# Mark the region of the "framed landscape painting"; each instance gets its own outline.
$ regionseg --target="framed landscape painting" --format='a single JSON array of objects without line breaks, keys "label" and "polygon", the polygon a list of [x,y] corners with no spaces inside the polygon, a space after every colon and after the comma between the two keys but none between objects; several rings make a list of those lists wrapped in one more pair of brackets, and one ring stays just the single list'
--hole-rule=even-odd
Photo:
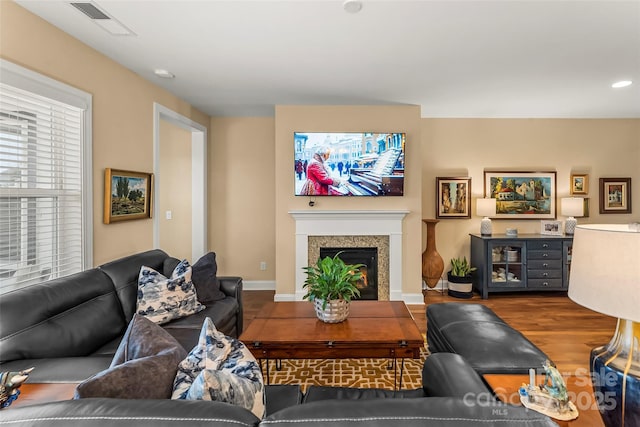
[{"label": "framed landscape painting", "polygon": [[556,171],[540,172],[520,172],[484,171],[485,197],[496,198],[496,214],[494,218],[501,219],[556,219]]},{"label": "framed landscape painting", "polygon": [[108,224],[113,222],[138,219],[151,218],[151,202],[153,175],[149,173],[127,171],[105,168],[105,175],[104,206],[104,216],[103,223]]},{"label": "framed landscape painting", "polygon": [[448,178],[442,177],[436,177],[436,192],[437,196],[436,207],[436,218],[471,218],[470,209],[471,211],[471,177],[452,177]]},{"label": "framed landscape painting", "polygon": [[600,208],[599,210],[600,214],[631,213],[631,178],[600,178]]}]

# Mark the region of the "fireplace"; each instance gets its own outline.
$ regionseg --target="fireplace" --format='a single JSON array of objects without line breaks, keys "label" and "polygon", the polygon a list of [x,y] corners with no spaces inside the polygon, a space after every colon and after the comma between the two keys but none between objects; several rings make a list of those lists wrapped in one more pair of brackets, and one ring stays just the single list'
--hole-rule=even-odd
[{"label": "fireplace", "polygon": [[378,249],[378,300],[403,300],[402,287],[402,220],[409,211],[325,211],[305,210],[289,212],[296,224],[295,285],[295,294],[291,296],[296,300],[301,300],[305,292],[302,286],[305,281],[304,267],[316,262],[321,247],[345,248],[358,247],[374,247]]},{"label": "fireplace", "polygon": [[362,279],[358,282],[357,286],[360,292],[360,297],[356,299],[367,300],[378,300],[378,248],[364,247],[344,248],[340,247],[320,247],[320,258],[337,256],[347,264],[364,264],[360,269],[363,275]]}]

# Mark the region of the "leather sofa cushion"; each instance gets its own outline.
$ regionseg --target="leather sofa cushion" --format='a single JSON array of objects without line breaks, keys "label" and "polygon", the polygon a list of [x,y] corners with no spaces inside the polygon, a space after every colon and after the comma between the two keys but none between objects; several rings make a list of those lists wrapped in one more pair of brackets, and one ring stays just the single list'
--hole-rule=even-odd
[{"label": "leather sofa cushion", "polygon": [[401,426],[406,427],[423,427],[428,426],[447,427],[451,426],[462,427],[503,427],[507,426],[530,427],[558,427],[550,418],[524,408],[496,402],[496,405],[478,404],[470,404],[463,399],[440,397],[430,397],[426,398],[404,399],[334,400],[318,401],[286,408],[265,418],[263,425],[271,427],[290,427],[296,425],[303,425],[307,427],[352,427],[356,426],[377,427]]},{"label": "leather sofa cushion", "polygon": [[265,385],[265,392],[266,402],[265,415],[267,416],[271,414],[287,407],[297,405],[302,403],[303,393],[300,385],[294,384],[289,385]]},{"label": "leather sofa cushion", "polygon": [[304,395],[303,399],[303,403],[307,403],[324,400],[335,399],[361,400],[383,398],[392,398],[396,399],[425,397],[423,389],[405,390],[390,390],[374,388],[337,387],[323,386],[310,386]]},{"label": "leather sofa cushion", "polygon": [[36,368],[30,373],[28,383],[78,383],[108,368],[112,360],[113,356],[97,356],[95,357],[63,357],[39,359],[22,359],[4,363],[0,367],[1,371],[17,371],[32,367]]},{"label": "leather sofa cushion", "polygon": [[432,354],[427,357],[422,370],[423,388],[426,395],[432,397],[454,397],[463,398],[472,396],[473,400],[495,402],[493,393],[478,374],[467,362],[462,356],[454,353],[446,353],[442,352]]},{"label": "leather sofa cushion", "polygon": [[18,359],[36,359],[40,358],[88,356],[108,342],[122,335],[127,325],[121,310],[119,301],[111,281],[108,276],[98,269],[92,269],[27,287],[3,294],[0,300],[0,363]]},{"label": "leather sofa cushion", "polygon": [[231,297],[227,297],[223,300],[217,301],[213,305],[205,306],[205,309],[189,316],[171,321],[161,326],[168,332],[184,347],[186,351],[190,351],[197,345],[200,332],[205,319],[208,317],[214,322],[217,330],[228,336],[237,337],[237,334],[235,330],[236,320],[235,314],[238,309],[238,304],[237,300]]},{"label": "leather sofa cushion", "polygon": [[251,412],[240,407],[219,402],[201,401],[143,400],[121,399],[82,399],[61,401],[38,405],[12,408],[0,413],[0,420],[13,427],[83,427],[92,426],[107,427],[124,426],[147,427],[174,427],[178,426],[199,427],[247,427],[258,426],[259,421]]},{"label": "leather sofa cushion", "polygon": [[455,303],[438,303],[429,305],[426,310],[427,322],[427,343],[431,353],[442,352],[450,352],[460,354],[480,374],[492,373],[497,374],[528,374],[530,367],[541,371],[544,362],[549,357],[518,331],[514,329],[487,307],[481,304]]},{"label": "leather sofa cushion", "polygon": [[154,249],[121,258],[102,265],[97,267],[110,277],[112,281],[122,306],[121,310],[126,322],[125,326],[130,322],[136,310],[138,286],[138,277],[140,272],[141,266],[145,265],[164,274],[166,276],[164,268],[164,262],[170,256],[160,249]]}]

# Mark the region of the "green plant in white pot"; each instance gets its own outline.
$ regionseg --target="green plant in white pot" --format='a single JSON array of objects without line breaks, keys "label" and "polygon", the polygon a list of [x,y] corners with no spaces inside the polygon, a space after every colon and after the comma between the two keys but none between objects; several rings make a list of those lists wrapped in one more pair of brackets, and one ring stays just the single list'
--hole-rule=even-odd
[{"label": "green plant in white pot", "polygon": [[328,323],[335,323],[342,322],[348,317],[350,299],[361,296],[357,284],[363,277],[361,269],[365,264],[347,264],[339,258],[340,252],[332,257],[319,258],[315,265],[303,267],[308,276],[303,286],[308,292],[302,297],[314,303],[317,316],[321,320]]},{"label": "green plant in white pot", "polygon": [[473,294],[473,278],[471,273],[476,270],[476,267],[471,267],[465,256],[451,259],[451,269],[448,273],[448,280],[449,284],[448,289],[448,294],[455,297],[462,298],[471,298]]}]

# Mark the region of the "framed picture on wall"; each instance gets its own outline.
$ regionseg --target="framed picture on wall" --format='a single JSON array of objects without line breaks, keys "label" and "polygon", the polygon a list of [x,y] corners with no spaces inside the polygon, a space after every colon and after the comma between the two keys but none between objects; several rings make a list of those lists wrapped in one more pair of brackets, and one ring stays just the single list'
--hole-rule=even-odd
[{"label": "framed picture on wall", "polygon": [[570,195],[584,195],[588,194],[588,174],[571,174],[570,181]]},{"label": "framed picture on wall", "polygon": [[520,172],[484,171],[485,197],[496,198],[496,219],[556,219],[556,171],[534,172]]},{"label": "framed picture on wall", "polygon": [[600,214],[631,213],[631,178],[600,178],[599,181],[600,185],[599,200]]},{"label": "framed picture on wall", "polygon": [[455,219],[464,218],[468,219],[471,218],[471,177],[436,177],[436,218],[446,218]]},{"label": "framed picture on wall", "polygon": [[105,173],[104,206],[104,214],[103,223],[108,224],[113,222],[129,220],[151,218],[151,205],[153,182],[153,174],[149,173],[128,171],[106,168]]}]

